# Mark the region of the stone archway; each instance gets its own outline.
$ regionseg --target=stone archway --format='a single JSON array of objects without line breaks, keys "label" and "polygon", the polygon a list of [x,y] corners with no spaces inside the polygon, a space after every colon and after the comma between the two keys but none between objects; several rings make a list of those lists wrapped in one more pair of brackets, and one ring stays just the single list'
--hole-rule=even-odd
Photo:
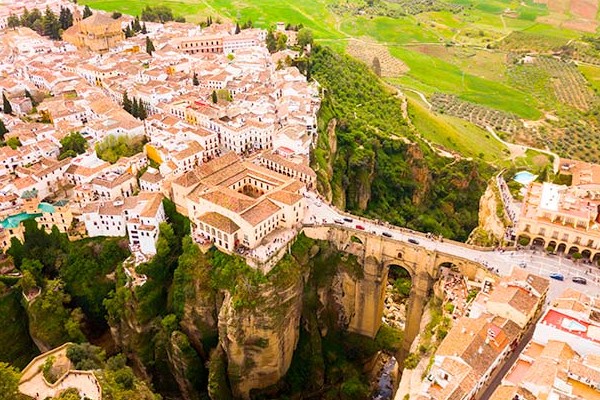
[{"label": "stone archway", "polygon": [[531,240],[531,239],[529,236],[522,234],[518,236],[517,243],[522,246],[526,246],[530,244]]},{"label": "stone archway", "polygon": [[533,239],[532,244],[531,242],[532,247],[539,247],[543,249],[545,248],[545,240],[541,237],[535,237],[537,238]]},{"label": "stone archway", "polygon": [[556,250],[557,243],[555,242],[557,241],[550,241],[547,246],[546,250],[551,251],[551,252]]},{"label": "stone archway", "polygon": [[579,253],[579,248],[576,246],[571,246],[569,249],[568,254],[571,255],[575,253]]},{"label": "stone archway", "polygon": [[556,248],[557,253],[565,253],[566,251],[566,244],[564,243],[560,243],[559,245],[558,243],[557,250]]},{"label": "stone archway", "polygon": [[406,267],[393,263],[387,266],[386,285],[384,289],[385,293],[384,298],[384,305],[382,319],[383,323],[393,328],[404,330],[406,323],[406,311],[410,298],[412,286],[412,277],[410,272]]},{"label": "stone archway", "polygon": [[589,261],[593,260],[592,259],[592,255],[590,250],[586,249],[581,252],[582,258],[582,260]]}]

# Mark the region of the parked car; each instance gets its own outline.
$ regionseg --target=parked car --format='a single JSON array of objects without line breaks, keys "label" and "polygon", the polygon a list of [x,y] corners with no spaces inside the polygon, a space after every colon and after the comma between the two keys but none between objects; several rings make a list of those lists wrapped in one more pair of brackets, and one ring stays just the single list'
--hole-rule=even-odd
[{"label": "parked car", "polygon": [[382,232],[382,236],[384,236],[390,238],[392,237],[392,234],[388,232]]},{"label": "parked car", "polygon": [[355,228],[359,230],[365,230],[364,226],[360,225],[356,225]]},{"label": "parked car", "polygon": [[526,268],[527,266],[526,262],[523,261],[519,263],[519,266],[522,268]]},{"label": "parked car", "polygon": [[564,280],[564,276],[560,273],[550,273],[549,277],[556,280],[562,281]]},{"label": "parked car", "polygon": [[342,225],[344,224],[344,220],[337,218],[333,220],[335,221],[334,222],[338,224]]},{"label": "parked car", "polygon": [[316,204],[314,205],[318,207],[322,206],[322,202],[321,201],[317,201],[313,204]]},{"label": "parked car", "polygon": [[353,222],[353,219],[348,217],[344,217],[343,220],[347,222]]},{"label": "parked car", "polygon": [[410,238],[409,237],[408,242],[413,244],[418,245],[419,243],[416,239],[412,238]]},{"label": "parked car", "polygon": [[574,283],[583,284],[587,284],[587,280],[585,278],[581,277],[573,277],[572,280]]}]

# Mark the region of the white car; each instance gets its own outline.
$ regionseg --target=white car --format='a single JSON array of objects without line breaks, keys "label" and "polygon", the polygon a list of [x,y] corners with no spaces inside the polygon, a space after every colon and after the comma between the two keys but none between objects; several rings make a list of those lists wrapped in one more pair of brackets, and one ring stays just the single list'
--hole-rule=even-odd
[{"label": "white car", "polygon": [[322,202],[320,201],[316,201],[315,204],[317,207],[321,207],[322,206]]}]

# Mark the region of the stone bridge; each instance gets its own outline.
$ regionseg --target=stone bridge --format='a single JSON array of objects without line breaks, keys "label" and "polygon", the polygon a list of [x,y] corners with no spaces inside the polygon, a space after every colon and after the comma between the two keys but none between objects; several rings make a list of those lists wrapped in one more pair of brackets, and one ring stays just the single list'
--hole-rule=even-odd
[{"label": "stone bridge", "polygon": [[385,293],[390,266],[399,266],[408,271],[413,281],[407,309],[407,317],[404,338],[403,353],[407,354],[413,341],[419,332],[421,319],[426,304],[430,296],[434,283],[439,279],[441,266],[454,266],[465,276],[472,280],[483,277],[485,271],[478,262],[447,253],[398,240],[381,236],[364,230],[360,230],[341,225],[326,224],[321,226],[304,226],[304,233],[310,238],[328,241],[336,246],[338,250],[356,255],[364,267],[364,278],[351,285],[347,281],[344,285],[344,306],[346,313],[350,316],[348,330],[357,333],[371,337],[376,335],[382,322]]}]

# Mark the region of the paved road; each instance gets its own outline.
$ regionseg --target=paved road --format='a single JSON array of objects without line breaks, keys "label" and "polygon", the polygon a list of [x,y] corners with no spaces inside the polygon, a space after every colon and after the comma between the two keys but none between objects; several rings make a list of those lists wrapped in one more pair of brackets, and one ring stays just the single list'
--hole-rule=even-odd
[{"label": "paved road", "polygon": [[[391,235],[390,239],[396,240],[407,243],[409,238],[417,240],[419,246],[431,250],[435,250],[459,257],[475,261],[494,269],[501,275],[508,275],[513,268],[524,262],[528,271],[546,277],[553,272],[561,272],[565,278],[564,282],[550,279],[551,284],[547,298],[551,300],[559,295],[567,286],[576,289],[589,295],[600,293],[600,269],[579,263],[575,263],[562,257],[545,255],[544,252],[527,250],[505,252],[476,250],[452,241],[446,240],[441,241],[427,238],[421,233],[389,225],[382,225],[343,213],[325,203],[314,193],[307,193],[307,199],[308,208],[304,222],[317,224],[322,223],[333,223],[346,217],[352,218],[354,222],[344,222],[343,225],[354,228],[358,225],[362,226],[365,230],[378,235],[386,232]],[[581,276],[587,279],[588,285],[577,284],[570,280],[575,276]],[[592,273],[585,273],[591,268]]]}]

